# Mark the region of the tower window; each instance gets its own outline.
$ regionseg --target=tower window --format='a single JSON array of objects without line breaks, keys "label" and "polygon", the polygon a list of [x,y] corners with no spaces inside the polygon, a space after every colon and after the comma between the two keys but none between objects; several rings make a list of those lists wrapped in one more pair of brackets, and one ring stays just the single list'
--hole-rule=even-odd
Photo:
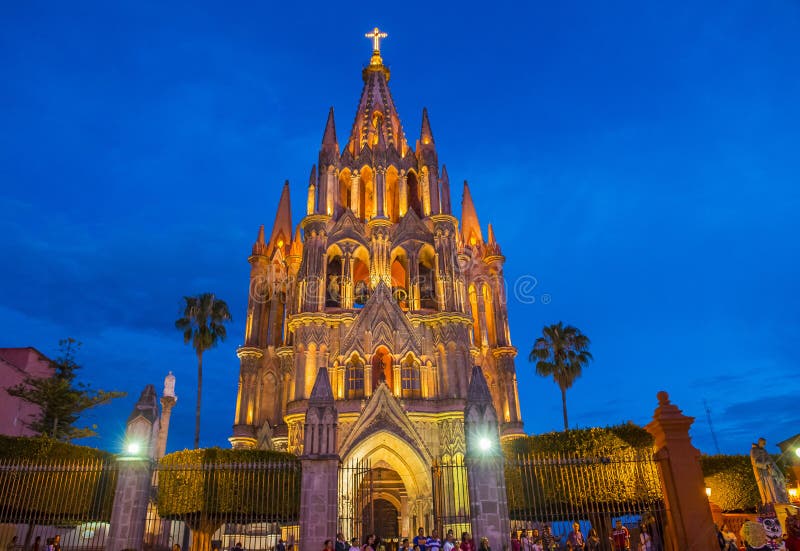
[{"label": "tower window", "polygon": [[420,367],[418,362],[409,357],[401,363],[401,384],[402,396],[408,398],[417,398],[421,397]]},{"label": "tower window", "polygon": [[364,394],[364,364],[354,357],[347,365],[346,374],[346,389],[347,398],[350,399],[361,398]]}]

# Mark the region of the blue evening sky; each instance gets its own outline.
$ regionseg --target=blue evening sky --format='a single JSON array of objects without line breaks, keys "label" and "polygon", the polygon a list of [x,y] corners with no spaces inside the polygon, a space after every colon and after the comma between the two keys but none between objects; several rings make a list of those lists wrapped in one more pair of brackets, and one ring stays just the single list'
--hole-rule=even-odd
[{"label": "blue evening sky", "polygon": [[98,387],[126,390],[130,396],[87,416],[102,435],[91,444],[115,450],[131,407],[145,383],[161,384],[168,370],[176,372],[179,400],[172,419],[169,450],[192,446],[196,360],[173,327],[182,295],[213,291],[229,302],[234,318],[227,343],[206,354],[202,444],[226,446],[231,429],[248,288],[248,255],[259,224],[271,225],[283,180],[290,179],[296,224],[302,213],[310,166],[315,162],[329,105],[335,107],[339,143],[346,141],[362,85],[360,71],[371,53],[365,33],[377,24],[389,34],[382,51],[392,70],[391,87],[409,140],[418,137],[422,106],[428,107],[440,158],[447,165],[458,206],[463,179],[469,180],[482,225],[492,222],[505,254],[512,338],[520,353],[516,365],[526,431],[536,433],[561,429],[560,394],[553,381],[536,377],[526,355],[542,326],[560,320],[580,327],[591,339],[595,360],[567,394],[572,426],[649,422],[662,388],[696,421],[691,433],[704,452],[715,451],[702,401],[708,402],[722,452],[747,452],[753,439],[764,434],[770,446],[798,432],[799,252],[800,160],[800,5],[795,1],[623,2],[398,2],[3,2],[0,18],[0,346],[32,346],[55,356],[58,338],[72,336],[82,341],[83,378]]}]

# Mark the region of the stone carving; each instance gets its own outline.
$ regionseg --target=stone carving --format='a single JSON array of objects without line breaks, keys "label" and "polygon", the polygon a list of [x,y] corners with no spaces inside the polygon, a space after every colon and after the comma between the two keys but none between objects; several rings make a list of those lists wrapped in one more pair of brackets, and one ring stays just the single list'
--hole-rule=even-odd
[{"label": "stone carving", "polygon": [[757,443],[752,444],[750,455],[755,477],[757,482],[762,502],[764,504],[788,503],[789,501],[786,485],[785,477],[775,463],[770,455],[765,448],[766,442],[765,438],[759,438]]}]

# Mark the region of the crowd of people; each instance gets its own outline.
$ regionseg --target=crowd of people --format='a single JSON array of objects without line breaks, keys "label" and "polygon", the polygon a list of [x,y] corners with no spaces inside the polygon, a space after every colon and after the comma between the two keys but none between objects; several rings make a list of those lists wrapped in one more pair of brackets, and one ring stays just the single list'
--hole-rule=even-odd
[{"label": "crowd of people", "polygon": [[[438,530],[434,529],[427,536],[424,528],[419,528],[417,535],[410,540],[404,537],[400,542],[398,551],[491,551],[488,539],[484,537],[480,539],[477,547],[469,533],[463,532],[460,540],[457,540],[452,530],[448,530],[442,540],[439,535]],[[347,541],[342,533],[338,533],[335,541],[325,540],[322,551],[385,551],[386,547],[378,535],[370,534],[361,542],[356,538]]]},{"label": "crowd of people", "polygon": [[[553,534],[550,525],[544,525],[542,529],[534,528],[530,530],[526,529],[511,532],[511,551],[552,551],[564,549],[568,551],[598,551],[602,549],[608,549],[595,528],[591,527],[586,535],[582,531],[580,523],[574,521],[571,532],[564,537]],[[628,551],[632,549],[630,531],[618,519],[608,539],[612,551]],[[641,525],[639,535],[639,543],[635,547],[636,551],[657,551],[653,545],[653,539],[646,527]]]},{"label": "crowd of people", "polygon": [[[655,545],[649,530],[645,525],[640,526],[637,542],[633,542],[628,528],[618,519],[606,541],[602,540],[596,529],[592,528],[584,535],[579,522],[573,522],[572,531],[565,536],[554,535],[551,526],[545,525],[541,528],[514,530],[511,534],[511,546],[509,551],[597,551],[609,549],[613,551],[660,551],[660,547]],[[450,529],[441,540],[437,529],[432,530],[427,536],[424,528],[419,528],[417,535],[410,539],[402,538],[397,551],[492,551],[487,537],[481,537],[476,544],[469,532],[463,532],[459,541]],[[376,534],[369,534],[362,543],[356,538],[347,541],[342,533],[338,533],[335,541],[325,540],[322,551],[386,551],[386,546]]]}]

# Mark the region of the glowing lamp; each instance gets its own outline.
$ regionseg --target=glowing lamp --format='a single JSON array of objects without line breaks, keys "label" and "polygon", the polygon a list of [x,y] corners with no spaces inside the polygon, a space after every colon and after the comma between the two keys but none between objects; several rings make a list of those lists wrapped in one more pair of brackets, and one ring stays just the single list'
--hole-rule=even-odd
[{"label": "glowing lamp", "polygon": [[796,454],[799,458],[800,456],[800,447],[798,447],[795,451]]},{"label": "glowing lamp", "polygon": [[490,450],[492,446],[491,440],[490,439],[486,437],[481,437],[478,442],[478,446],[481,451],[486,452]]},{"label": "glowing lamp", "polygon": [[705,490],[706,496],[710,498],[711,494],[711,488],[709,487],[705,487]]},{"label": "glowing lamp", "polygon": [[284,246],[284,242],[283,239],[279,239],[277,243],[278,248],[282,248]]},{"label": "glowing lamp", "polygon": [[796,499],[798,495],[798,491],[797,488],[790,488],[788,491],[790,497],[794,499],[795,497]]},{"label": "glowing lamp", "polygon": [[135,456],[140,454],[142,450],[140,442],[134,441],[130,441],[125,446],[125,451],[127,455]]}]

